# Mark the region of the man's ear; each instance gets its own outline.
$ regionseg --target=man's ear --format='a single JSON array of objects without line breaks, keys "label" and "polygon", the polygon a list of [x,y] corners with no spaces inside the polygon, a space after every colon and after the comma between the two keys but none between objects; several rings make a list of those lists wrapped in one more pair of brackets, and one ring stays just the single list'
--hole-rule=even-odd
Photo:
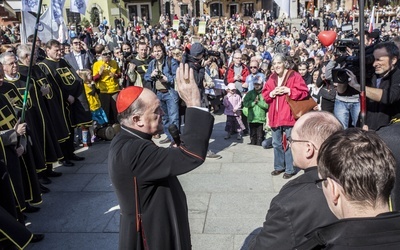
[{"label": "man's ear", "polygon": [[142,127],[143,125],[143,120],[142,120],[140,115],[136,114],[134,115],[133,115],[131,119],[132,119],[132,123],[137,126]]},{"label": "man's ear", "polygon": [[340,197],[341,199],[342,192],[342,188],[337,182],[330,178],[327,178],[327,189],[330,193],[330,201],[328,202],[332,202],[335,206],[338,204]]},{"label": "man's ear", "polygon": [[306,156],[307,158],[311,158],[316,154],[318,154],[313,145],[311,142],[308,142],[306,147],[305,148],[306,152]]}]

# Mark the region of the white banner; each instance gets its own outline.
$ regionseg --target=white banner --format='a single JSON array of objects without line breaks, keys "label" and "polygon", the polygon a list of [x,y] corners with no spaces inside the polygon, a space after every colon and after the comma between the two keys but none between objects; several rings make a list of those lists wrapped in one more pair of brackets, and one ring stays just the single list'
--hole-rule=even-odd
[{"label": "white banner", "polygon": [[29,11],[37,13],[38,11],[39,4],[39,0],[22,0],[22,10],[20,11]]},{"label": "white banner", "polygon": [[[59,39],[59,26],[51,17],[51,12],[48,8],[41,16],[39,21],[38,28],[38,36],[42,42],[46,42],[52,39]],[[26,43],[29,36],[34,34],[35,30],[36,17],[28,12],[22,12],[22,18],[21,37],[21,41]]]},{"label": "white banner", "polygon": [[70,12],[72,12],[79,13],[83,15],[85,14],[88,2],[88,0],[70,0]]},{"label": "white banner", "polygon": [[63,9],[65,2],[65,0],[51,0],[51,4],[52,14],[53,19],[59,24],[62,22],[63,16]]},{"label": "white banner", "polygon": [[[275,0],[275,2],[280,8],[281,13],[284,12],[289,19],[290,17],[290,1],[286,0]],[[278,16],[282,16],[281,14]]]}]

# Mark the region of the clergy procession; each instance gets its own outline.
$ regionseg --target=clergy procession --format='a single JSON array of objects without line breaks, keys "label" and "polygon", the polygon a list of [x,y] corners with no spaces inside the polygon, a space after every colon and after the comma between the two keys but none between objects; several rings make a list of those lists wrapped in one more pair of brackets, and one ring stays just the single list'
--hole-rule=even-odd
[{"label": "clergy procession", "polygon": [[[0,20],[0,250],[21,249],[172,249],[395,249],[400,249],[400,182],[396,181],[400,174],[400,62],[400,7],[391,1],[360,1],[348,8],[346,1],[308,1],[297,1],[295,8],[286,1],[276,1],[278,8],[256,9],[249,3],[240,3],[227,16],[216,10],[189,13],[179,2],[180,13],[160,10],[156,18],[146,6],[125,1],[112,1],[116,7],[102,12],[87,9],[89,0],[55,0],[21,0],[19,21]],[[80,227],[69,240],[56,234],[70,233],[71,223]],[[82,236],[84,231],[97,231],[105,217],[108,221],[100,233]],[[95,225],[88,222],[97,213]],[[102,202],[91,204],[94,196]],[[103,188],[112,196],[102,196]],[[291,19],[294,8],[297,19]]]}]

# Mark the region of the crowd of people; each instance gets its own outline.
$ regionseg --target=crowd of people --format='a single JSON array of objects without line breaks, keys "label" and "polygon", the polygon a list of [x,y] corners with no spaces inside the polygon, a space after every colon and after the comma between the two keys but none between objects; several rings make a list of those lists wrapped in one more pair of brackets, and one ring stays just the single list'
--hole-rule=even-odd
[{"label": "crowd of people", "polygon": [[[30,233],[24,223],[25,213],[38,212],[42,194],[50,191],[51,178],[63,175],[52,168],[57,163],[67,167],[85,159],[73,153],[78,145],[89,147],[100,139],[113,140],[109,156],[110,173],[121,207],[120,249],[132,247],[143,239],[132,237],[137,219],[142,220],[142,238],[146,233],[149,249],[168,246],[172,249],[190,249],[186,202],[183,191],[176,177],[199,166],[206,158],[221,158],[207,148],[213,120],[206,110],[220,116],[222,109],[226,116],[225,135],[221,140],[231,140],[233,134],[239,142],[249,134],[251,146],[265,145],[265,131],[271,131],[274,162],[273,177],[282,174],[284,179],[292,178],[303,168],[305,173],[286,185],[272,202],[262,230],[253,240],[251,247],[255,249],[289,249],[301,245],[307,249],[329,245],[344,244],[338,231],[330,231],[330,226],[317,229],[305,237],[311,230],[332,223],[334,230],[351,225],[350,233],[359,224],[337,219],[375,216],[389,211],[389,195],[394,186],[395,160],[383,142],[372,133],[356,129],[362,125],[364,130],[376,130],[395,154],[400,152],[392,136],[400,134],[395,129],[400,120],[399,46],[398,27],[383,25],[373,32],[366,32],[367,74],[365,95],[367,99],[366,119],[361,121],[359,50],[358,30],[342,31],[340,24],[353,22],[349,17],[326,11],[322,20],[307,14],[298,26],[281,19],[273,19],[269,12],[258,13],[252,18],[241,18],[239,14],[231,18],[207,19],[205,35],[195,35],[196,19],[184,15],[177,31],[168,17],[162,15],[158,24],[152,26],[146,18],[136,18],[126,25],[123,19],[114,20],[115,28],[104,19],[98,33],[91,27],[78,32],[76,25],[71,25],[68,39],[62,42],[52,39],[44,43],[33,35],[28,38],[28,44],[10,44],[18,41],[18,27],[3,27],[0,61],[1,143],[1,194],[0,205],[3,236],[8,240],[0,241],[0,246],[24,248],[28,243],[42,240],[44,235]],[[287,99],[298,101],[310,96],[317,102],[314,111],[296,120]],[[317,37],[324,29],[336,31],[338,42],[324,47]],[[168,235],[151,229],[153,220],[164,217]],[[392,196],[394,210],[400,208],[397,185]],[[171,145],[166,150],[149,142],[159,138],[159,143]],[[171,128],[176,127],[184,139],[182,146]],[[374,179],[386,172],[385,185]],[[375,155],[369,144],[380,148],[383,153]],[[362,198],[364,189],[372,188],[367,200]],[[27,101],[23,97],[30,77]],[[371,168],[366,177],[360,167]],[[388,214],[382,218],[398,218],[398,214]],[[138,206],[146,215],[138,218]],[[172,205],[161,213],[160,208],[166,204]],[[355,191],[348,186],[355,184],[361,190]],[[326,242],[317,239],[327,233]],[[346,151],[342,144],[353,145]],[[137,154],[129,154],[135,146]],[[358,163],[357,155],[365,158]],[[34,65],[29,68],[32,55]],[[362,210],[358,204],[367,204]],[[174,201],[173,194],[181,198]],[[371,187],[376,183],[378,191]],[[130,198],[135,197],[136,205]]]}]

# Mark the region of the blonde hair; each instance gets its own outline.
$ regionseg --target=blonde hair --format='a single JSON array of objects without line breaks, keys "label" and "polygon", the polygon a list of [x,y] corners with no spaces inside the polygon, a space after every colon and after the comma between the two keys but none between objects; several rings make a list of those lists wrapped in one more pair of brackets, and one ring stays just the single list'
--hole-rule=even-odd
[{"label": "blonde hair", "polygon": [[78,76],[82,79],[84,83],[91,83],[92,79],[92,71],[89,69],[81,69],[83,70],[78,70],[77,72]]}]

